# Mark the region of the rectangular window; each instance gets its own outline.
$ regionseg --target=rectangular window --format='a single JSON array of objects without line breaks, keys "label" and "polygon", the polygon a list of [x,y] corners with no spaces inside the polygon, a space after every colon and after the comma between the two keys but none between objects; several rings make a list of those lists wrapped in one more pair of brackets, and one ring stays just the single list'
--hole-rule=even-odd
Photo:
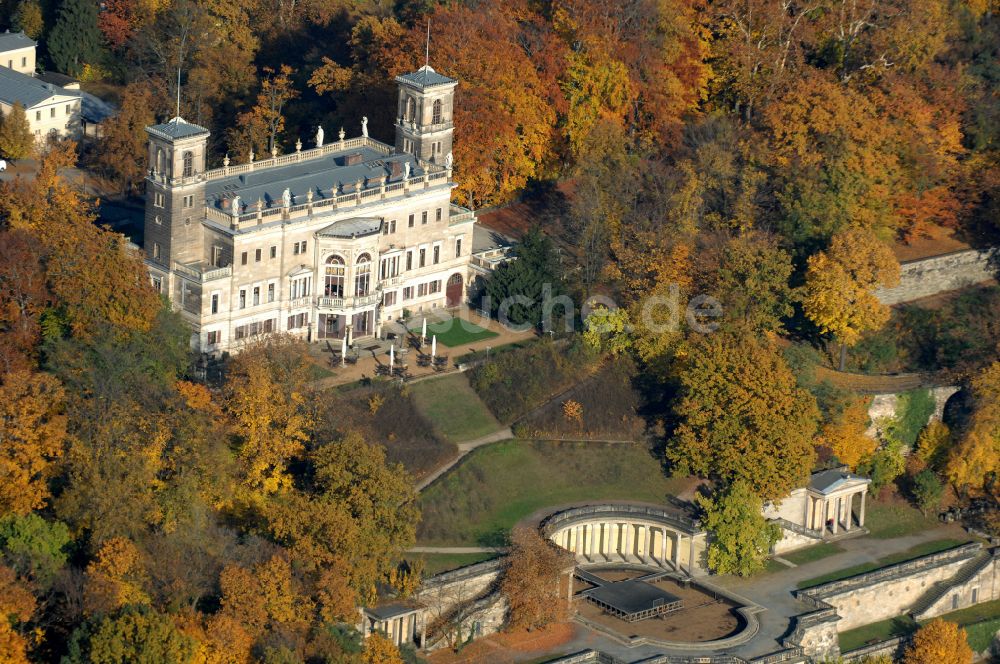
[{"label": "rectangular window", "polygon": [[303,240],[297,244],[299,248],[299,250],[295,253],[304,254],[305,254],[307,250],[307,242]]},{"label": "rectangular window", "polygon": [[417,297],[424,297],[427,293],[427,283],[422,283],[417,285]]},{"label": "rectangular window", "polygon": [[161,293],[162,291],[162,279],[159,277],[152,277],[151,281],[153,287],[156,292]]},{"label": "rectangular window", "polygon": [[215,244],[212,248],[212,265],[215,267],[222,267],[222,247]]},{"label": "rectangular window", "polygon": [[437,208],[436,213],[436,221],[439,222],[441,221],[443,216],[443,212],[442,208]]},{"label": "rectangular window", "polygon": [[435,244],[433,247],[433,264],[438,264],[440,261],[440,245]]},{"label": "rectangular window", "polygon": [[276,257],[276,246],[272,245],[269,250],[269,255],[270,259],[275,259]]},{"label": "rectangular window", "polygon": [[299,313],[288,317],[288,330],[303,328],[308,326],[308,313]]},{"label": "rectangular window", "polygon": [[248,253],[244,251],[244,252],[241,253],[241,265],[247,265],[248,259]]},{"label": "rectangular window", "polygon": [[242,309],[246,308],[246,289],[240,289],[239,294],[239,308]]},{"label": "rectangular window", "polygon": [[383,306],[387,306],[386,307],[395,305],[396,303],[397,291],[385,291],[383,298]]},{"label": "rectangular window", "polygon": [[42,111],[38,110],[36,112],[36,121],[41,121],[41,112]]},{"label": "rectangular window", "polygon": [[262,250],[258,247],[255,251],[255,262],[260,262],[262,257]]},{"label": "rectangular window", "polygon": [[406,271],[409,271],[413,269],[413,251],[407,251],[406,256]]},{"label": "rectangular window", "polygon": [[269,283],[268,285],[267,300],[269,303],[274,302],[275,298],[275,283]]},{"label": "rectangular window", "polygon": [[408,218],[408,225],[409,229],[414,227],[415,215],[411,214],[410,214]]},{"label": "rectangular window", "polygon": [[419,251],[419,267],[424,267],[426,263],[426,249],[422,247]]},{"label": "rectangular window", "polygon": [[422,225],[426,225],[426,224],[428,220],[428,212],[423,210],[421,220]]},{"label": "rectangular window", "polygon": [[65,111],[66,115],[71,115],[72,111],[72,106],[71,104],[67,104],[65,108]]},{"label": "rectangular window", "polygon": [[413,287],[403,287],[403,301],[413,299]]},{"label": "rectangular window", "polygon": [[207,341],[208,345],[215,345],[219,343],[221,339],[221,332],[216,330],[217,331],[208,331],[207,336]]},{"label": "rectangular window", "polygon": [[394,219],[389,221],[389,226],[390,230],[389,232],[393,234],[396,232],[396,220]]},{"label": "rectangular window", "polygon": [[260,287],[253,287],[253,306],[256,306],[260,304]]},{"label": "rectangular window", "polygon": [[459,258],[462,254],[462,238],[457,238],[455,244],[455,256]]},{"label": "rectangular window", "polygon": [[53,106],[51,109],[50,107],[50,118],[55,118],[56,116],[56,110]]},{"label": "rectangular window", "polygon": [[183,208],[189,208],[193,207],[194,195],[188,195],[183,198]]},{"label": "rectangular window", "polygon": [[154,194],[154,206],[162,208],[164,205],[164,196],[162,192],[156,191]]},{"label": "rectangular window", "polygon": [[219,294],[211,294],[211,314],[217,314],[219,310]]}]

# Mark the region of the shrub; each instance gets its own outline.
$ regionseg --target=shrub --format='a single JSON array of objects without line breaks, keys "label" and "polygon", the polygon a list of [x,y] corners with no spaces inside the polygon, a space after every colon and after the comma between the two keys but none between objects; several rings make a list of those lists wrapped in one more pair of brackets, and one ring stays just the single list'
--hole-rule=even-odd
[{"label": "shrub", "polygon": [[929,510],[935,510],[939,507],[944,491],[944,486],[933,471],[925,469],[917,474],[912,480],[911,493],[918,507],[925,516]]},{"label": "shrub", "polygon": [[929,389],[917,389],[905,393],[899,396],[894,421],[889,425],[888,429],[894,437],[907,447],[912,448],[917,441],[919,435],[933,413],[935,408],[935,401]]}]

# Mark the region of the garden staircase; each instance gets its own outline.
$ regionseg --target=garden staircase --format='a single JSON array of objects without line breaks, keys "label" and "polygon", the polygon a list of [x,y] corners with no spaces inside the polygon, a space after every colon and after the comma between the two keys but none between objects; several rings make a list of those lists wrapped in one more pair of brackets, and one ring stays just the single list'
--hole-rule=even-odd
[{"label": "garden staircase", "polygon": [[951,590],[967,582],[993,562],[1000,552],[982,550],[965,564],[954,576],[947,580],[935,583],[927,592],[918,599],[909,612],[914,619],[919,621],[925,618],[924,613],[928,610]]}]

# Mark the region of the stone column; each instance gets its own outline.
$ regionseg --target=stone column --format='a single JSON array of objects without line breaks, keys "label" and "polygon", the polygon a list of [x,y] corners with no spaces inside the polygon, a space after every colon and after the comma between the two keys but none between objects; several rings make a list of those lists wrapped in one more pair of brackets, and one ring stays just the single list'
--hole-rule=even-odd
[{"label": "stone column", "polygon": [[[836,535],[838,531],[839,515],[838,511],[839,505],[839,501],[835,501],[832,506],[832,517],[828,516],[826,520],[832,520],[832,534]],[[826,500],[828,507],[830,507],[830,500],[828,497]]]},{"label": "stone column", "polygon": [[866,495],[867,491],[863,490],[860,492],[861,498],[859,516],[859,527],[864,527],[865,519]]},{"label": "stone column", "polygon": [[853,517],[853,500],[854,494],[844,497],[846,507],[845,514],[845,531],[850,531],[852,527]]},{"label": "stone column", "polygon": [[653,530],[650,526],[646,528],[646,533],[645,552],[646,556],[653,560],[654,557],[654,549]]},{"label": "stone column", "polygon": [[602,553],[606,559],[610,557],[611,550],[610,549],[610,536],[611,524],[605,521],[602,525]]},{"label": "stone column", "polygon": [[427,646],[426,638],[427,622],[426,608],[422,614],[421,627],[421,648],[426,650]]},{"label": "stone column", "polygon": [[689,574],[694,575],[695,561],[695,549],[694,545],[695,541],[695,536],[691,535],[689,538]]}]

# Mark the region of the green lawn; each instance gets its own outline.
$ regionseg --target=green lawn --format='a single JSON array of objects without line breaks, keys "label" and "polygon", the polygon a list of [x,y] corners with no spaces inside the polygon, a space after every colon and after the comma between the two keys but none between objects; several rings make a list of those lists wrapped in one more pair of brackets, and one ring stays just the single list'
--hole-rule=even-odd
[{"label": "green lawn", "polygon": [[920,544],[905,551],[882,557],[873,562],[852,566],[810,579],[804,580],[797,584],[797,588],[804,589],[830,582],[844,579],[871,571],[890,565],[914,559],[926,555],[939,552],[963,544],[970,540],[940,539]]},{"label": "green lawn", "polygon": [[463,567],[494,558],[498,554],[490,553],[450,554],[422,553],[407,554],[405,558],[413,560],[423,560],[425,565],[424,570],[424,578]]},{"label": "green lawn", "polygon": [[839,633],[839,640],[841,652],[846,652],[863,646],[869,643],[881,641],[898,636],[903,636],[915,630],[917,624],[908,616],[900,616]]},{"label": "green lawn", "polygon": [[[942,615],[940,619],[964,626],[967,632],[969,644],[975,652],[981,652],[991,645],[995,633],[1000,627],[1000,601],[992,601]],[[842,653],[858,648],[870,642],[875,642],[910,633],[917,628],[917,624],[908,616],[901,616],[842,632],[839,636],[840,646]]]},{"label": "green lawn", "polygon": [[868,500],[865,526],[870,532],[870,537],[878,539],[891,539],[919,532],[940,526],[940,522],[932,516],[924,516],[919,510],[901,502],[880,503]]},{"label": "green lawn", "polygon": [[[431,343],[431,337],[436,335],[438,343],[450,347],[460,346],[500,336],[495,332],[485,329],[469,321],[458,318],[454,318],[447,321],[435,323],[428,323],[427,330],[427,343]],[[418,336],[422,328],[422,323],[412,329]]]},{"label": "green lawn", "polygon": [[779,556],[796,565],[803,565],[844,551],[844,549],[835,543],[821,543],[804,549]]},{"label": "green lawn", "polygon": [[503,543],[512,526],[525,517],[542,508],[587,500],[619,499],[663,503],[667,495],[676,494],[686,481],[665,477],[659,463],[642,445],[509,441],[480,448],[420,495],[420,505],[423,515],[418,531],[418,542],[429,545],[470,545],[491,546]]},{"label": "green lawn", "polygon": [[410,388],[414,403],[418,410],[431,424],[437,434],[448,442],[460,442],[470,440],[484,436],[502,428],[498,421],[492,415],[469,384],[464,372],[414,383]]}]

